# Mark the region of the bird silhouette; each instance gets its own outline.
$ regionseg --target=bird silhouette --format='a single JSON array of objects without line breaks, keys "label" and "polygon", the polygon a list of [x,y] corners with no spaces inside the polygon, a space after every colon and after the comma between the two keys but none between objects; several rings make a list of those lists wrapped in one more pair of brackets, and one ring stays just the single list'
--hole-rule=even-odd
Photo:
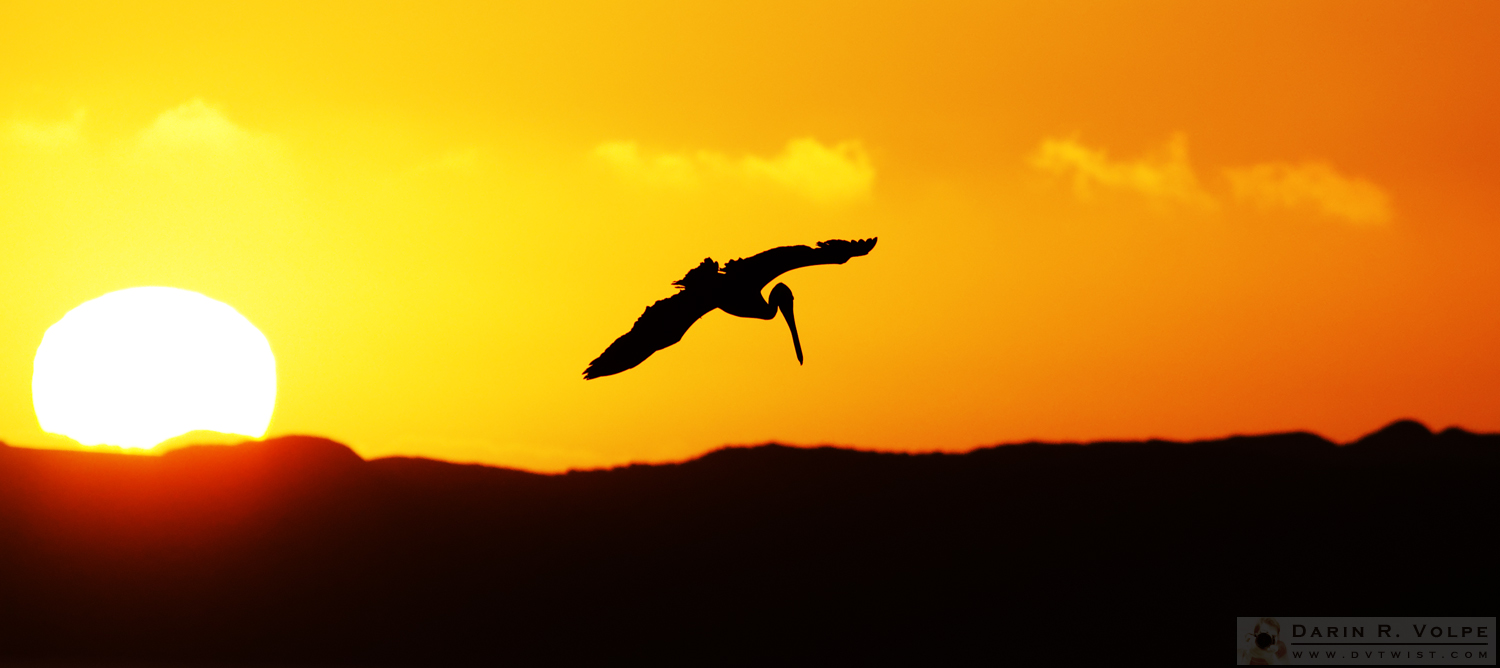
[{"label": "bird silhouette", "polygon": [[780,312],[785,316],[799,363],[804,360],[794,316],[792,291],[782,282],[772,288],[769,301],[760,295],[763,287],[785,272],[806,266],[844,263],[853,257],[867,255],[876,244],[877,238],[860,240],[830,240],[819,242],[815,248],[804,245],[778,247],[749,257],[728,261],[722,269],[709,257],[672,285],[679,287],[679,293],[650,305],[637,320],[631,330],[617,339],[598,357],[591,362],[583,373],[585,380],[616,374],[637,366],[655,352],[678,342],[693,323],[716,308],[738,317],[771,320]]}]

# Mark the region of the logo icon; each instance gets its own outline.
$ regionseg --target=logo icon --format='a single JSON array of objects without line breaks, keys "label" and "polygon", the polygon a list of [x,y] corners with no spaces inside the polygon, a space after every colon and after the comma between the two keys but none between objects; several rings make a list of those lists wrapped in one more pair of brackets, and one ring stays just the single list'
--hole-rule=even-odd
[{"label": "logo icon", "polygon": [[1281,639],[1281,625],[1275,618],[1261,617],[1252,630],[1243,634],[1238,652],[1237,665],[1290,665],[1286,644]]}]

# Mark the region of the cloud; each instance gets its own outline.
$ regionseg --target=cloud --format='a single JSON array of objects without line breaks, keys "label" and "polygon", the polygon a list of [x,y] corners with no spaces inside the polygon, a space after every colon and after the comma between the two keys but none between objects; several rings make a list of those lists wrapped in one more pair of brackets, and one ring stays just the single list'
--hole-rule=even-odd
[{"label": "cloud", "polygon": [[595,148],[595,155],[621,172],[652,185],[686,187],[698,185],[702,179],[702,173],[708,164],[714,172],[727,168],[727,160],[720,155],[701,151],[695,157],[676,154],[661,154],[649,157],[643,156],[634,142],[609,142]]},{"label": "cloud", "polygon": [[56,149],[80,145],[84,142],[81,130],[85,114],[80,109],[71,120],[56,122],[35,122],[13,121],[6,124],[5,137],[12,142],[24,146],[46,149]]},{"label": "cloud", "polygon": [[623,175],[657,187],[692,188],[718,182],[777,188],[822,203],[835,204],[855,201],[868,197],[873,187],[875,172],[867,152],[859,141],[847,141],[828,146],[810,137],[791,140],[780,153],[771,157],[747,155],[735,160],[718,152],[700,151],[689,153],[645,153],[633,142],[611,142],[602,144],[595,149],[594,155]]},{"label": "cloud", "polygon": [[87,114],[82,110],[77,111],[71,119],[59,121],[9,121],[4,126],[3,138],[10,144],[37,151],[83,147],[107,149],[110,154],[124,160],[141,159],[180,158],[186,155],[230,155],[239,156],[273,149],[273,142],[267,137],[246,130],[227,118],[222,112],[200,100],[193,101],[163,112],[147,127],[128,139],[105,146],[95,146],[83,133]]},{"label": "cloud", "polygon": [[1325,163],[1309,162],[1298,165],[1279,163],[1266,163],[1243,168],[1226,169],[1226,173],[1236,199],[1266,208],[1284,207],[1291,208],[1312,207],[1324,214],[1357,224],[1376,225],[1389,223],[1394,218],[1389,196],[1371,181],[1342,175]]},{"label": "cloud", "polygon": [[1185,135],[1177,134],[1158,152],[1135,160],[1112,160],[1103,149],[1091,149],[1075,139],[1046,139],[1030,157],[1032,166],[1042,172],[1058,176],[1071,177],[1075,194],[1081,199],[1091,199],[1097,189],[1135,193],[1155,202],[1182,205],[1203,209],[1215,209],[1218,201],[1202,189],[1188,159]]},{"label": "cloud", "polygon": [[858,142],[844,142],[828,148],[810,137],[791,141],[779,156],[768,160],[755,156],[747,156],[741,160],[741,167],[750,178],[761,178],[813,199],[830,200],[848,200],[867,196],[872,188],[875,174],[867,153]]},{"label": "cloud", "polygon": [[[1071,178],[1076,197],[1085,200],[1093,199],[1098,191],[1129,192],[1143,197],[1156,204],[1182,205],[1205,210],[1218,209],[1222,200],[1201,186],[1189,159],[1185,135],[1177,133],[1158,152],[1135,160],[1112,160],[1103,149],[1090,148],[1073,138],[1045,139],[1029,158],[1032,167],[1046,174]],[[1312,208],[1327,216],[1362,225],[1378,225],[1390,222],[1394,216],[1388,195],[1372,182],[1342,175],[1331,166],[1320,162],[1309,162],[1298,165],[1272,162],[1224,169],[1234,202],[1254,205],[1264,209],[1285,209]]]},{"label": "cloud", "polygon": [[110,256],[112,266],[123,266],[117,258],[130,247],[138,254],[164,252],[178,242],[228,250],[249,237],[275,235],[284,239],[301,233],[288,223],[298,208],[297,171],[280,139],[244,128],[199,99],[164,111],[142,129],[114,134],[90,124],[88,115],[80,110],[69,119],[42,121],[26,120],[0,121],[0,191],[8,194],[0,204],[0,216],[13,222],[8,232],[32,239],[49,239],[74,249],[75,259],[84,257],[83,247],[91,248],[96,260]]},{"label": "cloud", "polygon": [[221,112],[200,100],[195,100],[163,113],[138,137],[139,146],[146,149],[205,149],[232,150],[254,140],[248,132],[231,121]]},{"label": "cloud", "polygon": [[271,136],[250,131],[231,120],[224,113],[200,100],[194,100],[164,112],[125,146],[124,159],[137,165],[177,172],[180,178],[200,179],[233,177],[232,172],[279,170],[285,166],[283,146]]}]

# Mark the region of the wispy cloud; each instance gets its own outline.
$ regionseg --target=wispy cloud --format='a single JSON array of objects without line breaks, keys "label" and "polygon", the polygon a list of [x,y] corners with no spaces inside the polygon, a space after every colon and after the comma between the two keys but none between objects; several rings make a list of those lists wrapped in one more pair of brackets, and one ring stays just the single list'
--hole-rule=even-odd
[{"label": "wispy cloud", "polygon": [[81,131],[85,116],[83,111],[79,109],[70,120],[45,122],[27,121],[11,121],[6,124],[4,135],[10,141],[20,145],[46,149],[54,149],[82,144],[84,140]]},{"label": "wispy cloud", "polygon": [[274,164],[282,162],[282,145],[272,137],[251,131],[236,123],[218,109],[200,100],[194,100],[176,108],[165,111],[149,126],[137,135],[127,148],[127,160],[180,172],[194,172],[198,170],[241,169],[250,164]]},{"label": "wispy cloud", "polygon": [[223,113],[200,100],[195,100],[163,113],[139,136],[139,145],[145,148],[217,148],[221,150],[227,150],[253,140],[248,132],[227,118]]},{"label": "wispy cloud", "polygon": [[211,220],[238,230],[270,230],[276,221],[286,221],[295,207],[294,168],[282,142],[272,136],[246,129],[203,101],[195,100],[161,112],[150,124],[136,132],[111,136],[92,128],[83,110],[64,120],[0,122],[0,151],[16,156],[0,173],[0,190],[16,193],[4,205],[40,219],[55,219],[112,233],[121,229],[149,230],[160,239],[190,237]]},{"label": "wispy cloud", "polygon": [[[233,122],[220,111],[201,100],[194,100],[163,112],[149,126],[127,139],[98,147],[125,159],[158,158],[170,153],[175,159],[185,155],[236,155],[270,149],[273,142],[268,137],[251,132]],[[56,121],[27,121],[15,120],[5,123],[2,137],[12,144],[35,150],[60,149],[91,144],[84,132],[87,115],[84,110],[78,110],[71,119]]]},{"label": "wispy cloud", "polygon": [[1242,168],[1227,169],[1226,173],[1236,199],[1266,208],[1284,207],[1289,208],[1312,207],[1326,215],[1357,224],[1374,225],[1389,223],[1394,218],[1389,196],[1371,181],[1342,175],[1326,163],[1310,162],[1299,165],[1268,163]]},{"label": "wispy cloud", "polygon": [[692,188],[717,183],[772,187],[790,192],[814,201],[832,204],[851,202],[868,197],[874,185],[875,170],[864,147],[858,141],[847,141],[828,146],[811,137],[791,140],[779,154],[768,157],[750,155],[734,158],[714,151],[679,152],[645,152],[634,142],[609,142],[596,147],[594,154],[621,174],[656,187]]},{"label": "wispy cloud", "polygon": [[1099,189],[1134,193],[1145,197],[1154,202],[1175,204],[1204,209],[1217,208],[1217,201],[1201,187],[1188,158],[1187,143],[1183,134],[1173,136],[1163,148],[1156,152],[1133,160],[1112,160],[1103,149],[1092,149],[1074,138],[1046,139],[1030,157],[1032,166],[1042,172],[1071,179],[1075,194],[1082,199],[1091,199]]},{"label": "wispy cloud", "polygon": [[[1134,160],[1114,160],[1102,149],[1091,148],[1075,138],[1046,138],[1028,158],[1033,168],[1046,174],[1070,179],[1076,196],[1083,200],[1093,199],[1100,190],[1137,194],[1158,205],[1180,205],[1205,210],[1218,209],[1224,197],[1214,195],[1201,185],[1190,159],[1184,134],[1175,134],[1160,150]],[[1232,167],[1222,170],[1229,183],[1229,199],[1236,203],[1253,205],[1263,209],[1310,209],[1330,217],[1361,225],[1388,224],[1394,217],[1389,195],[1373,182],[1343,175],[1325,162],[1309,162],[1296,165],[1274,161],[1243,167]]]}]

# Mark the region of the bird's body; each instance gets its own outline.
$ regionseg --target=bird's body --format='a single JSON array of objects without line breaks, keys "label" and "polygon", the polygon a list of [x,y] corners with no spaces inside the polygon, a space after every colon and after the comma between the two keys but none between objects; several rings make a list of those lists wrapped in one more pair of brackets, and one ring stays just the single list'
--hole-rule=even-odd
[{"label": "bird's body", "polygon": [[842,264],[852,257],[867,255],[876,243],[876,238],[855,241],[833,240],[819,242],[816,248],[805,246],[789,246],[772,249],[750,257],[727,262],[721,270],[717,262],[707,258],[675,284],[680,292],[648,307],[629,332],[619,338],[584,370],[585,379],[607,376],[635,367],[656,351],[677,343],[694,322],[716,308],[739,317],[768,320],[780,312],[786,317],[800,364],[803,358],[792,309],[792,293],[783,283],[772,288],[769,300],[761,296],[761,290],[782,273],[801,267],[823,264]]}]

